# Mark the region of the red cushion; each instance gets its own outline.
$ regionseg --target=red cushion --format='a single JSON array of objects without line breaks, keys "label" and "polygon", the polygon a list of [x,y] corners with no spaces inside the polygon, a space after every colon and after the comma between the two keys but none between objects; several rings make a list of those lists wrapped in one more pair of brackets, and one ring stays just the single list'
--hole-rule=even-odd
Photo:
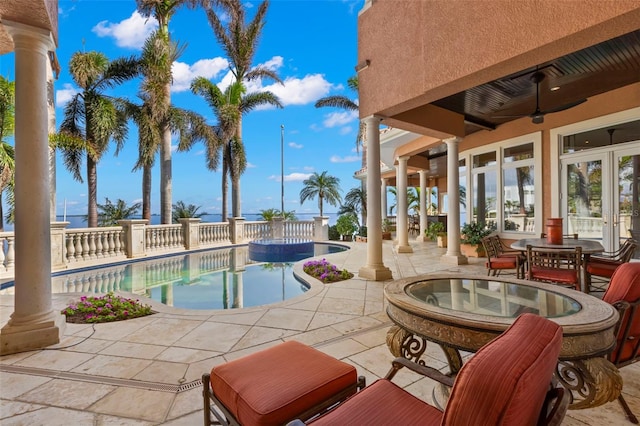
[{"label": "red cushion", "polygon": [[536,424],[557,363],[562,341],[562,328],[554,322],[533,314],[521,314],[506,331],[479,350],[463,367],[458,374],[444,413],[443,424],[465,426],[472,425],[477,426],[486,425],[519,426]]},{"label": "red cushion", "polygon": [[512,257],[507,257],[503,258],[494,258],[484,264],[489,269],[513,269],[517,267],[516,259]]},{"label": "red cushion", "polygon": [[349,399],[341,405],[310,423],[315,426],[324,425],[401,425],[405,426],[418,425],[425,426],[441,424],[443,413],[434,407],[425,403],[388,380],[380,379]]},{"label": "red cushion", "polygon": [[579,282],[578,277],[578,270],[549,268],[536,266],[532,266],[529,271],[530,279],[550,281],[569,284],[576,284]]},{"label": "red cushion", "polygon": [[[623,300],[631,303],[640,299],[640,262],[632,262],[620,265],[614,273],[607,289],[603,296],[603,300],[611,304]],[[628,360],[631,356],[632,346],[640,337],[640,314],[636,314],[631,329],[629,340],[623,344],[621,341],[623,337],[620,332],[617,338],[617,344],[616,348],[610,356],[610,359],[614,359],[622,346],[622,353],[620,356],[620,362]],[[626,326],[629,320],[628,315],[621,319],[620,331],[622,332]]]},{"label": "red cushion", "polygon": [[604,261],[598,260],[591,261],[591,260],[586,264],[585,269],[589,274],[594,275],[610,278],[614,272],[622,263],[603,260]]},{"label": "red cushion", "polygon": [[211,387],[215,395],[242,425],[266,425],[283,424],[296,418],[305,411],[320,402],[329,398],[357,381],[356,368],[299,342],[290,341],[215,367],[211,370]]}]

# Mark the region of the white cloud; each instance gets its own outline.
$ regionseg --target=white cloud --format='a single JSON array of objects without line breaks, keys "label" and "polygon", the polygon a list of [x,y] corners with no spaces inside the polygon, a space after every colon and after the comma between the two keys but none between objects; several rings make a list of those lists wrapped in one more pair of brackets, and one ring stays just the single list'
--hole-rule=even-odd
[{"label": "white cloud", "polygon": [[70,83],[65,83],[62,89],[56,91],[56,107],[62,107],[68,103],[73,97],[75,95],[80,91],[74,88]]},{"label": "white cloud", "polygon": [[248,162],[247,161],[246,168],[256,168],[257,166],[255,164]]},{"label": "white cloud", "polygon": [[295,149],[299,149],[303,148],[303,146],[302,144],[298,144],[294,142],[291,142],[287,145],[290,147]]},{"label": "white cloud", "polygon": [[210,59],[203,59],[196,62],[192,65],[177,61],[172,64],[172,75],[173,77],[172,92],[180,92],[189,90],[192,81],[197,77],[203,77],[209,79],[216,77],[220,72],[228,67],[228,61],[220,57]]},{"label": "white cloud", "polygon": [[341,112],[335,112],[325,115],[325,120],[323,121],[323,125],[328,128],[336,127],[344,125],[351,122],[359,118],[358,111],[345,111]]},{"label": "white cloud", "polygon": [[[309,178],[312,174],[310,173],[291,173],[289,174],[284,176],[284,181],[287,182],[301,182]],[[277,175],[272,175],[268,177],[269,180],[273,180],[279,182],[281,181],[281,176]]]},{"label": "white cloud", "polygon": [[134,11],[130,17],[117,23],[112,23],[105,20],[100,22],[93,27],[92,31],[100,37],[110,37],[114,38],[117,46],[128,48],[140,49],[151,32],[157,28],[158,24],[155,18],[151,17],[143,17],[138,11]]},{"label": "white cloud", "polygon": [[352,156],[340,157],[336,155],[335,155],[330,158],[330,162],[335,163],[346,163],[360,161],[360,157],[358,156]]},{"label": "white cloud", "polygon": [[351,133],[351,131],[354,129],[350,126],[345,126],[339,130],[339,134],[341,135],[345,135]]},{"label": "white cloud", "polygon": [[308,75],[301,79],[292,77],[286,78],[283,85],[277,83],[262,87],[265,90],[269,90],[279,97],[281,102],[284,106],[289,105],[303,105],[315,102],[320,98],[326,96],[329,92],[331,85],[321,74]]}]

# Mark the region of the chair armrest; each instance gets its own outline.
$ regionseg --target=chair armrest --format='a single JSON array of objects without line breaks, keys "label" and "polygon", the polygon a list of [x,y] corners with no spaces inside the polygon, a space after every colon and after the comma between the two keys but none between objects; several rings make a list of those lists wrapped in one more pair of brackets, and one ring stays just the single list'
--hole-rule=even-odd
[{"label": "chair armrest", "polygon": [[392,361],[392,369],[398,370],[405,367],[417,373],[425,376],[431,379],[452,388],[454,382],[454,378],[446,375],[434,368],[418,364],[405,358],[399,357]]},{"label": "chair armrest", "polygon": [[540,417],[538,421],[538,425],[553,426],[561,425],[565,416],[566,412],[571,401],[571,397],[569,391],[561,387],[554,387],[548,391],[544,402]]}]

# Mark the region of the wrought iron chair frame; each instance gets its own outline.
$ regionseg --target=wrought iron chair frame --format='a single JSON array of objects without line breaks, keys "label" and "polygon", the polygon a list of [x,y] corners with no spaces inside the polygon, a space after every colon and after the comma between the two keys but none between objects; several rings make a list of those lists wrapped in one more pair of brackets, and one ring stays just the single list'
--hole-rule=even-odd
[{"label": "wrought iron chair frame", "polygon": [[[527,261],[527,271],[526,278],[530,280],[548,282],[553,284],[567,286],[581,292],[581,279],[582,247],[550,249],[546,247],[527,245],[526,251]],[[555,280],[550,277],[554,271],[575,271],[570,274],[564,274],[572,279]]]},{"label": "wrought iron chair frame", "polygon": [[[487,260],[486,264],[488,271],[487,270],[488,275],[498,276],[502,270],[515,269],[515,274],[517,278],[524,278],[526,258],[522,255],[520,251],[511,249],[507,247],[498,235],[490,235],[483,238],[482,243],[485,249]],[[507,258],[514,261],[514,267],[493,267],[493,263],[498,263],[501,258]]]},{"label": "wrought iron chair frame", "polygon": [[[589,263],[597,264],[599,262],[619,265],[630,261],[634,254],[638,244],[633,238],[627,238],[617,251],[610,252],[605,252],[598,254],[591,255],[584,266],[585,285],[589,292],[594,291],[605,291],[611,277],[609,276],[594,274],[589,271]],[[600,285],[594,286],[594,280]]]}]

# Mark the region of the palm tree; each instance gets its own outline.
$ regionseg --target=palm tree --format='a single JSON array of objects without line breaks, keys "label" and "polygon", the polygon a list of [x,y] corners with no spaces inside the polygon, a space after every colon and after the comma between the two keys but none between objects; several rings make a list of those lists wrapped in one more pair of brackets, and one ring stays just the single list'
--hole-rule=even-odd
[{"label": "palm tree", "polygon": [[327,171],[323,171],[322,174],[314,173],[307,179],[303,181],[304,186],[300,193],[300,203],[302,204],[308,199],[312,199],[318,196],[318,201],[321,218],[323,215],[323,204],[325,201],[329,204],[335,206],[340,205],[341,197],[340,193],[341,189],[339,184],[340,179],[331,175],[327,175]]},{"label": "palm tree", "polygon": [[[157,121],[162,136],[160,150],[161,188],[161,224],[171,223],[172,217],[172,175],[171,142],[171,130],[169,120],[169,111],[171,103],[170,89],[172,76],[171,71],[172,60],[170,55],[161,55],[157,64],[157,71],[152,78],[155,86],[154,95],[150,106],[153,110],[153,118]],[[168,52],[170,44],[169,21],[177,9],[184,6],[194,9],[198,7],[206,7],[208,0],[136,0],[137,9],[144,16],[148,17],[153,16],[158,22],[158,32],[159,36],[158,45],[164,45],[163,51]]]},{"label": "palm tree", "polygon": [[[222,145],[223,168],[222,173],[222,194],[223,198],[222,213],[222,221],[226,221],[226,214],[227,174],[231,175],[232,185],[234,181],[239,182],[239,177],[246,170],[246,156],[243,144],[238,131],[243,115],[262,105],[270,105],[282,108],[279,98],[269,91],[245,93],[245,88],[241,81],[236,81],[227,87],[224,92],[215,84],[203,77],[198,77],[192,82],[191,89],[193,93],[204,98],[212,110],[218,121],[217,128],[217,133]],[[207,144],[207,167],[211,170],[216,170],[220,148],[220,144],[215,145]],[[188,149],[190,145],[180,144],[180,150]],[[233,216],[239,215],[239,210],[233,210]]]},{"label": "palm tree", "polygon": [[[143,196],[142,209],[142,219],[151,220],[151,172],[158,152],[162,143],[162,128],[155,116],[157,111],[154,105],[159,96],[156,74],[162,71],[162,67],[157,65],[163,63],[159,58],[166,54],[172,55],[172,61],[176,59],[178,54],[178,47],[172,44],[168,46],[162,42],[158,32],[154,32],[146,41],[143,49],[142,60],[142,73],[144,77],[141,89],[142,106],[127,102],[126,106],[127,114],[138,127],[139,145],[139,158],[132,171],[143,169],[142,192]],[[197,140],[202,140],[211,146],[220,147],[220,141],[214,129],[206,124],[206,119],[200,115],[190,111],[170,106],[168,112],[167,119],[172,133],[179,133],[180,140],[187,144],[191,144]],[[169,53],[162,50],[169,47]],[[213,164],[214,170],[217,169],[217,164]]]},{"label": "palm tree", "polygon": [[[245,9],[241,0],[211,0],[211,4],[220,8],[220,13],[216,13],[213,8],[206,9],[208,20],[217,39],[226,53],[231,64],[231,70],[236,82],[250,81],[255,79],[268,78],[280,83],[281,81],[275,72],[263,66],[252,67],[253,59],[256,53],[258,42],[265,24],[265,18],[268,7],[268,1],[265,1],[258,6],[252,21],[245,23]],[[226,178],[225,170],[229,173],[232,185],[232,214],[235,218],[241,215],[240,198],[240,176],[243,172],[244,152],[242,145],[242,114],[239,114],[234,131],[234,138],[229,141],[229,148],[223,158],[223,203],[226,203],[226,186],[224,182]],[[225,220],[226,204],[223,204],[223,220]],[[226,27],[223,23],[223,19],[227,22]]]},{"label": "palm tree", "polygon": [[124,200],[120,199],[117,200],[116,204],[112,203],[109,198],[105,198],[105,204],[96,204],[99,211],[98,216],[98,220],[99,226],[112,226],[117,225],[119,220],[131,218],[133,216],[137,214],[141,206],[141,203],[135,203],[131,206],[128,206]]},{"label": "palm tree", "polygon": [[15,82],[10,81],[0,76],[0,231],[4,231],[4,222],[2,200],[2,195],[6,189],[7,191],[10,208],[7,217],[8,220],[13,218],[12,207],[15,167],[15,154],[14,147],[8,143],[6,138],[12,136],[14,131],[15,105]]},{"label": "palm tree", "polygon": [[366,225],[367,216],[366,203],[366,189],[356,187],[349,190],[345,196],[344,203],[339,212],[339,214],[350,212],[356,213],[356,218],[359,213],[362,221],[361,224]]},{"label": "palm tree", "polygon": [[[315,108],[327,107],[331,107],[343,109],[350,112],[359,110],[359,106],[356,100],[349,99],[347,96],[335,95],[322,98],[315,102]],[[364,123],[359,123],[359,129],[356,140],[356,149],[359,153],[359,148],[363,145],[364,133]],[[359,88],[357,75],[351,77],[346,81],[349,88],[357,93]],[[366,158],[363,150],[363,168],[366,164]]]},{"label": "palm tree", "polygon": [[98,223],[97,202],[97,164],[107,149],[111,138],[117,143],[116,154],[122,148],[127,132],[127,118],[122,105],[123,101],[107,96],[104,91],[135,77],[139,72],[139,61],[134,58],[121,58],[111,61],[101,52],[74,52],[70,61],[69,68],[72,78],[81,91],[74,95],[65,107],[64,116],[58,134],[51,137],[62,151],[65,165],[72,173],[75,179],[82,182],[80,169],[82,162],[82,154],[86,153],[86,167],[88,191],[88,227],[96,227]]},{"label": "palm tree", "polygon": [[200,218],[208,213],[205,212],[198,212],[201,206],[196,206],[192,204],[187,205],[182,201],[178,201],[173,207],[173,214],[172,212],[173,223],[179,223],[178,218]]},{"label": "palm tree", "polygon": [[295,211],[285,211],[283,215],[279,209],[270,208],[265,210],[260,210],[260,215],[264,221],[272,221],[276,217],[284,217],[285,220],[289,221],[293,221],[297,220],[295,215]]}]

